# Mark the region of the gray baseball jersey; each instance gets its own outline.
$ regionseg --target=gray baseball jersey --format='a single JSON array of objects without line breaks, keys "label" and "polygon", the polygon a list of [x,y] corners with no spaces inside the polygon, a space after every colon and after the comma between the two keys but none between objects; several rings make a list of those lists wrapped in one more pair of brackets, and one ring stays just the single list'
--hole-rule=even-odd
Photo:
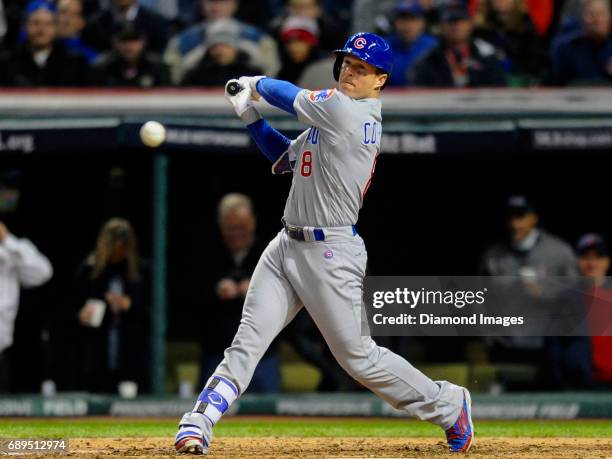
[{"label": "gray baseball jersey", "polygon": [[371,98],[358,100],[350,98],[337,90],[329,89],[318,91],[301,91],[295,99],[294,108],[300,121],[312,127],[304,132],[290,144],[289,156],[296,158],[292,186],[285,206],[284,217],[288,223],[299,226],[333,227],[354,225],[357,221],[359,212],[373,173],[377,156],[380,150],[380,141],[382,132],[380,99]]}]

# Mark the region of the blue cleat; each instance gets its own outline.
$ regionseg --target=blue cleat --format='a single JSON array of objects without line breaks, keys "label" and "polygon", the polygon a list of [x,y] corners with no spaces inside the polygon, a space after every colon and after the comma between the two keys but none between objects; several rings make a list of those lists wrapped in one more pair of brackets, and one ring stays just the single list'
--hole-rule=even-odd
[{"label": "blue cleat", "polygon": [[457,452],[464,453],[468,452],[474,441],[474,432],[471,414],[471,398],[468,390],[464,388],[464,395],[463,406],[458,418],[452,427],[446,430],[446,436],[451,452]]}]

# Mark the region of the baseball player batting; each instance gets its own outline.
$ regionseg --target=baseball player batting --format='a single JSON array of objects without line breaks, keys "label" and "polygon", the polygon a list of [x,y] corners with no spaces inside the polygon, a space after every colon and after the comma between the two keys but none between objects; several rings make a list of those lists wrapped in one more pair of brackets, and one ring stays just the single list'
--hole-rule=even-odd
[{"label": "baseball player batting", "polygon": [[[333,73],[339,88],[317,91],[304,90],[290,83],[265,77],[245,77],[227,82],[226,96],[261,151],[272,163],[273,174],[293,172],[292,184],[284,211],[283,228],[265,249],[253,274],[244,305],[241,322],[231,346],[224,352],[224,358],[207,382],[192,411],[185,414],[180,421],[175,446],[179,453],[206,454],[211,443],[213,427],[236,399],[247,389],[257,364],[272,341],[303,306],[308,311],[340,365],[354,378],[393,406],[414,417],[437,424],[445,431],[450,451],[467,452],[474,440],[470,394],[466,389],[445,381],[433,381],[401,357],[361,335],[362,282],[365,275],[367,256],[365,245],[355,228],[359,211],[373,175],[382,133],[380,92],[384,88],[392,70],[393,56],[387,41],[372,33],[358,33],[349,38],[343,49],[337,50]],[[255,108],[252,101],[260,98],[296,117],[310,127],[292,141],[271,127]]]}]

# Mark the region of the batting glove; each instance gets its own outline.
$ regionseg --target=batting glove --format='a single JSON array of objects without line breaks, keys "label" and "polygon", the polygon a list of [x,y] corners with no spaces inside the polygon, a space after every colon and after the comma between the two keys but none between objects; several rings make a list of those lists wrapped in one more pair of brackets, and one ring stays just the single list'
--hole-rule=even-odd
[{"label": "batting glove", "polygon": [[[227,100],[231,103],[237,115],[240,116],[250,107],[252,107],[251,96],[251,90],[249,85],[239,81],[240,80],[232,79],[227,82],[225,86],[225,96]],[[228,87],[232,83],[237,83],[242,86],[242,90],[234,95],[229,94]]]},{"label": "batting glove", "polygon": [[266,76],[260,76],[256,76],[248,77],[246,76],[240,77],[238,81],[244,86],[249,86],[251,90],[251,98],[256,101],[260,100],[261,98],[260,94],[258,93],[256,88],[257,84],[261,79],[266,78]]},{"label": "batting glove", "polygon": [[[260,119],[261,117],[253,105],[251,89],[247,83],[234,79],[227,81],[225,88],[225,97],[232,105],[236,113],[247,125]],[[228,93],[228,87],[230,83],[237,83],[242,86],[242,90],[233,96]]]}]

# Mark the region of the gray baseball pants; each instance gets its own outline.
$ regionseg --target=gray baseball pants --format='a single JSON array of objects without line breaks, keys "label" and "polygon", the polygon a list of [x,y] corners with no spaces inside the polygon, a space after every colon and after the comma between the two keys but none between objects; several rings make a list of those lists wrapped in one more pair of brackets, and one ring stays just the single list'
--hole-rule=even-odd
[{"label": "gray baseball pants", "polygon": [[224,352],[224,359],[213,374],[222,376],[235,383],[241,395],[248,386],[256,366],[273,340],[304,306],[316,324],[337,361],[354,379],[375,393],[395,408],[403,410],[410,416],[436,424],[446,430],[453,425],[459,415],[463,399],[462,388],[445,381],[434,382],[400,356],[376,344],[371,337],[361,335],[362,280],[365,275],[367,254],[363,240],[359,235],[354,235],[351,227],[324,229],[325,241],[317,242],[300,241],[289,238],[284,229],[269,243],[254,271],[245,301],[240,325],[231,346]]}]

